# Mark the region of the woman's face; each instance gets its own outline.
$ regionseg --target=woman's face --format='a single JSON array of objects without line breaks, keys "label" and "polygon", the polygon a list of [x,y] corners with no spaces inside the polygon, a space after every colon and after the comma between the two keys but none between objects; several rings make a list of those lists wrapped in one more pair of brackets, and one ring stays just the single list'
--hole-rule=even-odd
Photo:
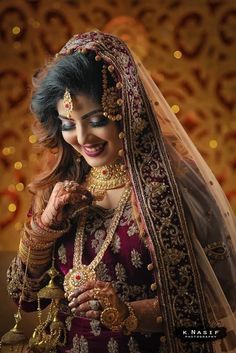
[{"label": "woman's face", "polygon": [[118,157],[118,152],[122,147],[122,143],[119,137],[119,132],[116,123],[103,116],[101,106],[87,96],[83,95],[77,95],[73,101],[73,110],[70,118],[67,118],[62,99],[57,103],[58,117],[61,121],[62,137],[63,135],[64,140],[83,156],[88,164],[93,167],[102,166],[115,161]]}]

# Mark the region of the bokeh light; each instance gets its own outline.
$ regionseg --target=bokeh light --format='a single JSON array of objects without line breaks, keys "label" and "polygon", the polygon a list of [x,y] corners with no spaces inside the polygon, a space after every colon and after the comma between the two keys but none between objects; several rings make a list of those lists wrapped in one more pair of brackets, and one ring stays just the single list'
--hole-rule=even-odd
[{"label": "bokeh light", "polygon": [[19,161],[15,162],[14,167],[14,168],[18,170],[22,169],[22,166],[23,168],[22,162]]},{"label": "bokeh light", "polygon": [[10,203],[8,206],[9,213],[10,212],[15,212],[16,210],[16,205],[14,203]]},{"label": "bokeh light", "polygon": [[180,107],[176,104],[174,105],[173,106],[172,104],[171,109],[174,113],[178,113],[180,111]]},{"label": "bokeh light", "polygon": [[21,183],[17,183],[16,186],[16,190],[19,191],[19,192],[24,190],[24,184],[20,182]]},{"label": "bokeh light", "polygon": [[18,35],[21,31],[21,30],[19,26],[15,26],[12,28],[12,32],[14,35]]},{"label": "bokeh light", "polygon": [[216,139],[211,139],[209,142],[209,147],[213,149],[216,149],[218,147],[218,143]]},{"label": "bokeh light", "polygon": [[182,56],[182,52],[178,50],[176,51],[174,51],[173,55],[176,59],[180,59]]}]

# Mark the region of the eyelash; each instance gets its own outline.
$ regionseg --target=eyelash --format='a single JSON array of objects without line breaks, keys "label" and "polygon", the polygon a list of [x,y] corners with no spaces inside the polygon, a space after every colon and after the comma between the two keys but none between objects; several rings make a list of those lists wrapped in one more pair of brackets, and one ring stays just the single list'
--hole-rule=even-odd
[{"label": "eyelash", "polygon": [[[92,120],[89,124],[93,127],[95,128],[98,127],[105,126],[108,122],[107,118],[106,117],[102,117],[100,121],[96,122],[92,122]],[[62,131],[69,131],[74,129],[75,125],[74,123],[62,123],[61,128]]]}]

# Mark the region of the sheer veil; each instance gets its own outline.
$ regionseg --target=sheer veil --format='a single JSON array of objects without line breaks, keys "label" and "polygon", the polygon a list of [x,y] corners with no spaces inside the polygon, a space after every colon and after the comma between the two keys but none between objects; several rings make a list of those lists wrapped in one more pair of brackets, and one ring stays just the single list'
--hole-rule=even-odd
[{"label": "sheer veil", "polygon": [[228,334],[222,341],[215,341],[214,346],[216,352],[236,352],[236,238],[236,219],[226,197],[212,172],[190,139],[153,80],[138,58],[133,54],[137,66],[138,74],[152,108],[154,114],[160,126],[177,184],[181,193],[188,225],[194,247],[197,263],[199,267],[206,299],[211,309],[209,313],[212,325],[225,327]]}]

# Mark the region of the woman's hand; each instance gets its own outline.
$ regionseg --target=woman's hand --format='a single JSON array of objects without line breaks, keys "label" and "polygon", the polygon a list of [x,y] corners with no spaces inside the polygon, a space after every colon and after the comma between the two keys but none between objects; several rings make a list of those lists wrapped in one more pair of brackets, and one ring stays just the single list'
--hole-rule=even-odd
[{"label": "woman's hand", "polygon": [[92,200],[92,195],[86,190],[81,187],[78,183],[74,181],[67,181],[56,183],[51,194],[47,205],[41,216],[41,220],[43,224],[47,227],[51,227],[60,225],[64,220],[70,218],[74,212],[91,204]]},{"label": "woman's hand", "polygon": [[108,299],[110,306],[116,309],[119,313],[119,319],[121,323],[128,315],[128,309],[126,303],[122,302],[116,292],[116,289],[113,287],[111,282],[106,282],[98,280],[91,280],[74,291],[69,297],[70,302],[69,306],[71,310],[75,316],[82,316],[87,318],[96,319],[100,319],[100,315],[104,308],[103,301],[98,299],[95,293],[98,292],[100,296]]}]

